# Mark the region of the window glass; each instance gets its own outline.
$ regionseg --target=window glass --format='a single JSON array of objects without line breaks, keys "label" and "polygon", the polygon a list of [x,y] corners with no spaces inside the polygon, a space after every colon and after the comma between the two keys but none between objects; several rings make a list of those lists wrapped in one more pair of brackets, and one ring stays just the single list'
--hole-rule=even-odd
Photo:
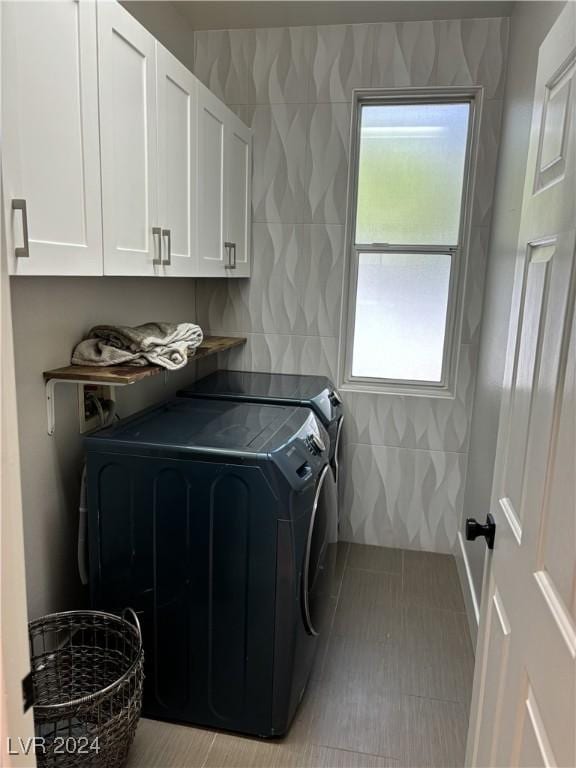
[{"label": "window glass", "polygon": [[427,253],[359,252],[352,368],[353,377],[392,379],[441,382],[452,256],[450,254]]},{"label": "window glass", "polygon": [[356,227],[355,242],[359,244],[388,243],[399,245],[454,245],[458,243],[470,108],[467,103],[443,103],[365,105],[361,107]]}]

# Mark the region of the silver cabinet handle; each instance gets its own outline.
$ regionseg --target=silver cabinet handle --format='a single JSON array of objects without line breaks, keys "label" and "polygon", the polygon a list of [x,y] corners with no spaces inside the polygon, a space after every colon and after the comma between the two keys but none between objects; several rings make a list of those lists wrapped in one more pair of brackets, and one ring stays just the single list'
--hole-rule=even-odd
[{"label": "silver cabinet handle", "polygon": [[22,215],[23,241],[23,247],[15,247],[15,258],[27,258],[30,256],[29,249],[28,223],[27,220],[27,205],[25,199],[12,199],[12,210],[20,210]]},{"label": "silver cabinet handle", "polygon": [[228,242],[224,242],[224,246],[227,251],[228,259],[228,264],[225,265],[225,269],[233,269],[234,267],[232,261],[232,250],[234,246],[234,243],[230,242],[226,241]]},{"label": "silver cabinet handle", "polygon": [[228,264],[224,266],[227,269],[236,269],[236,243],[232,242],[225,242],[223,246],[227,249],[228,255]]},{"label": "silver cabinet handle", "polygon": [[155,256],[152,263],[154,265],[160,266],[162,263],[162,231],[160,227],[152,227],[152,233],[154,240],[154,246]]},{"label": "silver cabinet handle", "polygon": [[167,258],[161,262],[166,266],[171,266],[171,229],[162,229],[162,236],[166,238],[167,242]]}]

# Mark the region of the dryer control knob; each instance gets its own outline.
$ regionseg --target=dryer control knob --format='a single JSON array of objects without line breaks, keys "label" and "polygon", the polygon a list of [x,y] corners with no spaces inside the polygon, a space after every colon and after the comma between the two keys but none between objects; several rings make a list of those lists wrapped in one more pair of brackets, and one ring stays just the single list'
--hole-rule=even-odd
[{"label": "dryer control knob", "polygon": [[333,405],[341,405],[342,403],[342,398],[339,393],[336,389],[335,389],[330,392],[329,397]]},{"label": "dryer control knob", "polygon": [[311,453],[315,455],[319,455],[325,451],[326,449],[325,443],[323,441],[319,436],[314,434],[310,434],[306,439],[307,446]]}]

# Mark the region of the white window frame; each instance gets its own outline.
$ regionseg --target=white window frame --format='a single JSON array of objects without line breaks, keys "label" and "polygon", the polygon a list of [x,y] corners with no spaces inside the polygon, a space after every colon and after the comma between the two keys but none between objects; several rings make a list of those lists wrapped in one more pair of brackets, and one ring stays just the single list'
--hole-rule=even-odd
[{"label": "white window frame", "polygon": [[[346,245],[339,348],[339,387],[345,391],[353,391],[451,398],[455,397],[456,379],[462,332],[465,281],[470,240],[473,194],[478,151],[478,137],[483,97],[483,86],[472,87],[364,89],[356,89],[353,93],[350,140],[350,153],[345,241]],[[361,107],[366,105],[445,104],[468,102],[470,107],[458,242],[455,246],[402,245],[377,243],[361,245],[355,243],[360,142]],[[451,265],[441,380],[437,382],[352,376],[352,364],[356,309],[356,300],[359,253],[440,253],[451,255]]]}]

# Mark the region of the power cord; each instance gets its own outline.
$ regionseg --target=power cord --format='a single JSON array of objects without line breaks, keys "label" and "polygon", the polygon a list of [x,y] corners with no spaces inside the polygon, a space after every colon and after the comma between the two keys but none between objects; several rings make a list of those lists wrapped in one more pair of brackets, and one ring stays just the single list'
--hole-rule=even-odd
[{"label": "power cord", "polygon": [[87,391],[85,395],[86,399],[92,403],[98,414],[100,422],[100,426],[103,427],[114,421],[117,416],[115,401],[110,399],[100,400],[94,392]]}]

